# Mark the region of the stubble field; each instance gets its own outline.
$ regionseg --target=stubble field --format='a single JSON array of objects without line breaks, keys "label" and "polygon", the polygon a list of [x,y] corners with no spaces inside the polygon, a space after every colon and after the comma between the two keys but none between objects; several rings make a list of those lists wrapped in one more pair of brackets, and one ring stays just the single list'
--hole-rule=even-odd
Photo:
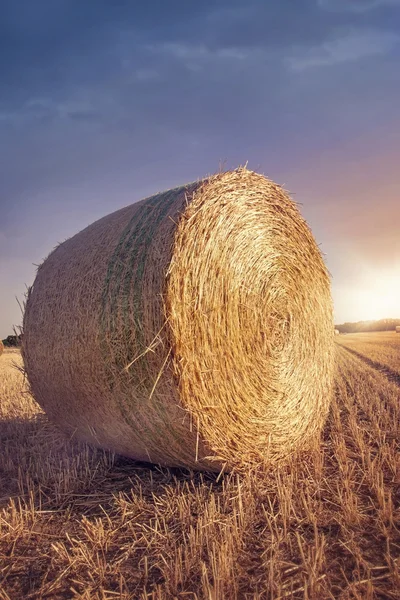
[{"label": "stubble field", "polygon": [[181,470],[150,467],[67,441],[52,425],[28,393],[22,374],[14,367],[22,364],[19,352],[8,350],[0,357],[0,600],[81,598],[87,600],[170,599],[208,600],[237,599],[400,599],[400,334],[386,333],[337,336],[335,393],[322,441],[306,456],[293,457],[290,464],[270,472],[226,475],[220,478]]}]

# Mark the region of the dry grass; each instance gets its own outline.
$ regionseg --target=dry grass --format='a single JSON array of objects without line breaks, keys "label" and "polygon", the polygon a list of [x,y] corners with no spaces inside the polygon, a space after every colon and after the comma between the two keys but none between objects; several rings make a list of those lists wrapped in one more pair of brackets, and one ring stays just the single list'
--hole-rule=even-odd
[{"label": "dry grass", "polygon": [[345,349],[349,350],[358,356],[371,366],[386,373],[391,378],[400,382],[400,337],[395,332],[360,333],[342,336],[337,340]]},{"label": "dry grass", "polygon": [[173,598],[198,600],[263,599],[367,600],[400,598],[400,421],[399,388],[384,375],[337,345],[337,370],[335,395],[321,447],[270,473],[218,476],[150,467],[67,441],[50,423],[25,390],[21,373],[12,367],[13,362],[21,364],[19,352],[6,350],[0,360],[0,501],[0,600],[80,598],[90,600],[157,600]]},{"label": "dry grass", "polygon": [[176,466],[219,471],[282,460],[320,434],[328,412],[333,380],[333,319],[329,277],[319,248],[297,207],[284,190],[263,176],[243,168],[159,194],[106,216],[57,247],[41,265],[25,306],[23,352],[27,373],[35,398],[53,420],[75,437],[132,458]]}]

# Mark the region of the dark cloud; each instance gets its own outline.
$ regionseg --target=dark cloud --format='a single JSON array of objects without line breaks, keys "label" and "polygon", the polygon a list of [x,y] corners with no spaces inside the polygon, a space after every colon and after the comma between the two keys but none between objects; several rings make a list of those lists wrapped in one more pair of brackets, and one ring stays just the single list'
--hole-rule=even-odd
[{"label": "dark cloud", "polygon": [[296,2],[285,0],[279,3],[255,0],[247,2],[220,0],[191,3],[175,0],[167,2],[154,0],[148,3],[64,0],[17,0],[0,4],[0,68],[3,90],[1,103],[22,104],[26,98],[46,92],[61,96],[71,86],[87,86],[124,73],[123,65],[127,63],[139,72],[154,69],[154,59],[146,49],[152,45],[161,47],[171,44],[184,47],[202,47],[211,53],[223,49],[233,56],[241,51],[258,48],[273,52],[280,48],[301,43],[320,44],[333,26],[341,24],[340,18],[327,18],[322,11],[316,11],[312,1]]},{"label": "dark cloud", "polygon": [[360,14],[378,9],[387,8],[398,8],[400,4],[399,0],[317,0],[318,5],[323,9],[330,11],[337,12],[353,13]]}]

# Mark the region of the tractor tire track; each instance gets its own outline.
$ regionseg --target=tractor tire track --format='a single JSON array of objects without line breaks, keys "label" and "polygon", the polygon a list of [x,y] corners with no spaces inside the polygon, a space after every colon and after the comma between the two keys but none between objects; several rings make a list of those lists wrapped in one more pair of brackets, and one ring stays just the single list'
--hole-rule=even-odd
[{"label": "tractor tire track", "polygon": [[389,382],[393,383],[399,387],[400,387],[400,374],[389,367],[383,364],[373,360],[369,358],[357,351],[353,349],[343,345],[340,346],[347,352],[353,355],[359,359],[370,367],[376,370],[387,378]]}]

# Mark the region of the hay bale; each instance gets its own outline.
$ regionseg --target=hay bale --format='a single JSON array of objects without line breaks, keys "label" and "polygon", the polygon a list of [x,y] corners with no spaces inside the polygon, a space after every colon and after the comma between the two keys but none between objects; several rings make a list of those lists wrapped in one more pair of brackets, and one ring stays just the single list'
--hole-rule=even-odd
[{"label": "hay bale", "polygon": [[37,277],[28,296],[24,318],[23,354],[27,375],[35,398],[48,414],[67,434],[133,458],[167,465],[216,470],[281,459],[306,444],[320,431],[328,411],[333,374],[333,320],[329,277],[320,252],[307,225],[284,190],[263,176],[242,168],[153,196],[102,218],[56,248],[38,269]]},{"label": "hay bale", "polygon": [[400,326],[396,326],[396,333],[400,333]]},{"label": "hay bale", "polygon": [[0,357],[3,353],[4,349],[4,345],[1,339],[0,342]]},{"label": "hay bale", "polygon": [[334,330],[334,335],[339,335],[340,333],[341,332],[337,329]]}]

